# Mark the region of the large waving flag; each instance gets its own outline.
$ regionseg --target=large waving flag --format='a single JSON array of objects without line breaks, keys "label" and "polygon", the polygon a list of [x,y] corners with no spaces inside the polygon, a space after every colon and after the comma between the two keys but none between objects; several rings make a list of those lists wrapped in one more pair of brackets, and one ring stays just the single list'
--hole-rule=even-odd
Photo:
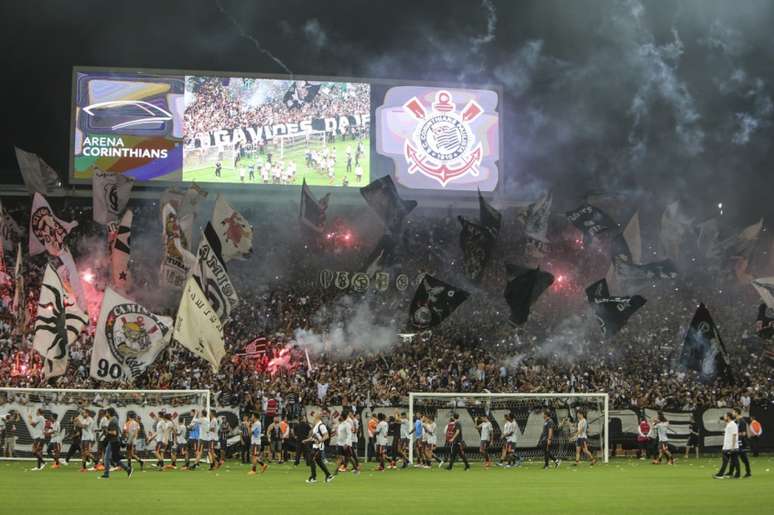
[{"label": "large waving flag", "polygon": [[107,382],[132,382],[148,368],[169,343],[172,334],[173,320],[169,317],[156,315],[141,305],[108,287],[105,292],[95,334],[90,373],[92,378]]},{"label": "large waving flag", "polygon": [[15,147],[16,155],[21,174],[27,188],[30,193],[40,193],[44,195],[48,194],[61,187],[61,182],[56,171],[51,168],[44,160],[37,155]]},{"label": "large waving flag", "polygon": [[133,213],[131,209],[125,212],[114,234],[110,243],[111,271],[112,284],[114,288],[125,291],[132,285],[129,263],[131,248],[131,229],[133,218]]},{"label": "large waving flag", "polygon": [[701,302],[695,313],[684,339],[683,346],[679,359],[680,364],[687,368],[698,371],[703,381],[712,381],[718,376],[729,382],[733,381],[729,358],[718,329],[705,305]]},{"label": "large waving flag", "polygon": [[566,213],[567,219],[578,229],[583,233],[584,243],[589,244],[596,235],[617,228],[618,224],[608,215],[600,209],[588,204],[586,204]]},{"label": "large waving flag", "polygon": [[460,305],[469,297],[469,293],[429,275],[425,274],[419,286],[418,286],[411,304],[407,329],[417,331],[425,331],[438,325],[444,320]]},{"label": "large waving flag", "polygon": [[495,237],[492,229],[470,221],[459,215],[458,219],[462,227],[460,235],[460,245],[463,252],[463,269],[466,277],[474,281],[480,281],[487,263],[488,263],[491,253],[495,243]]},{"label": "large waving flag", "polygon": [[58,256],[63,249],[66,236],[79,224],[75,221],[66,222],[56,217],[46,199],[41,194],[36,192],[33,197],[29,229],[29,252],[31,256],[47,251],[51,256]]},{"label": "large waving flag", "polygon": [[82,329],[88,322],[87,316],[67,291],[54,268],[49,264],[46,269],[41,287],[37,315],[34,326],[33,348],[44,358],[44,371],[46,378],[61,376],[65,373],[68,362],[70,345],[77,339]]},{"label": "large waving flag", "polygon": [[479,188],[478,194],[480,217],[480,224],[484,227],[489,229],[496,234],[500,230],[501,226],[502,217],[501,213],[485,200]]},{"label": "large waving flag", "polygon": [[196,260],[195,256],[187,250],[186,239],[180,228],[176,211],[170,203],[163,207],[163,231],[164,253],[162,260],[160,279],[162,284],[175,288],[182,288],[189,270]]},{"label": "large waving flag", "polygon": [[638,295],[630,296],[611,296],[605,279],[603,278],[589,286],[586,290],[588,301],[599,323],[603,337],[610,338],[619,332],[634,313],[646,303],[646,299]]},{"label": "large waving flag", "polygon": [[522,325],[528,320],[530,309],[540,296],[554,282],[554,277],[551,273],[535,268],[531,268],[506,263],[506,272],[508,279],[504,293],[504,297],[509,306],[511,313],[509,320],[512,325]]},{"label": "large waving flag", "polygon": [[549,222],[552,204],[552,197],[550,192],[548,192],[536,202],[528,206],[524,217],[525,229],[525,233],[530,239],[544,243],[548,243],[548,239],[547,235],[549,226]]},{"label": "large waving flag", "polygon": [[134,183],[134,179],[121,173],[107,172],[97,169],[93,172],[92,179],[93,211],[93,218],[95,222],[105,225],[118,221],[127,206]]},{"label": "large waving flag", "polygon": [[322,233],[325,223],[330,194],[328,194],[318,201],[304,179],[302,184],[299,217],[302,229],[310,230],[312,235],[318,235]]},{"label": "large waving flag", "polygon": [[222,322],[227,321],[231,312],[238,303],[239,298],[228,274],[226,266],[221,255],[220,243],[211,224],[207,223],[197,253],[197,260],[192,269],[192,276],[219,317]]},{"label": "large waving flag", "polygon": [[400,233],[403,222],[410,212],[417,206],[417,202],[412,200],[403,200],[399,195],[391,177],[388,175],[373,181],[367,186],[360,188],[361,195],[377,215],[390,233],[396,235]]},{"label": "large waving flag", "polygon": [[223,326],[217,313],[210,305],[194,277],[190,277],[187,281],[184,289],[174,326],[174,340],[199,357],[209,362],[214,370],[218,370],[225,353]]},{"label": "large waving flag", "polygon": [[215,234],[220,243],[222,259],[226,262],[235,259],[245,259],[252,253],[253,233],[253,228],[241,214],[233,209],[223,197],[219,194],[216,199],[211,222]]}]

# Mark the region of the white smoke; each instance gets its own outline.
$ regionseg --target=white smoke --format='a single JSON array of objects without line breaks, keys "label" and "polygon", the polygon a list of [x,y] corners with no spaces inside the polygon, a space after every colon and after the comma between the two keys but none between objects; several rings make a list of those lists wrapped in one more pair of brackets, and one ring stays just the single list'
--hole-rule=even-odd
[{"label": "white smoke", "polygon": [[325,354],[336,359],[345,359],[356,355],[382,353],[388,351],[399,342],[395,320],[387,324],[378,323],[374,314],[364,300],[345,296],[329,307],[323,307],[316,317],[316,327],[326,327],[321,333],[303,329],[297,329],[294,334],[297,345],[317,355]]},{"label": "white smoke", "polygon": [[315,49],[320,50],[328,44],[328,36],[317,19],[310,19],[304,24],[303,29],[304,34],[307,40]]},{"label": "white smoke", "polygon": [[537,349],[537,356],[544,357],[556,362],[571,363],[582,357],[589,357],[589,342],[599,335],[599,327],[597,322],[590,316],[573,315],[565,319],[557,325],[553,332]]}]

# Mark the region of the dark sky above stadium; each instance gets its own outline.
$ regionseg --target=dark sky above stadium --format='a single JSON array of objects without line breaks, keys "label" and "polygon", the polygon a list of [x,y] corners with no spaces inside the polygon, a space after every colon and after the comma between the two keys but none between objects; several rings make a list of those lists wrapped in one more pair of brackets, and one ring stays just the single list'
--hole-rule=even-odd
[{"label": "dark sky above stadium", "polygon": [[774,3],[766,0],[687,0],[479,1],[245,1],[227,0],[103,2],[103,0],[4,2],[0,9],[3,62],[0,169],[6,182],[19,182],[12,144],[38,153],[65,175],[68,161],[71,72],[74,65],[169,68],[373,77],[502,84],[504,88],[507,192],[528,199],[547,187],[570,202],[581,192],[595,188],[624,193],[634,202],[660,204],[679,198],[698,219],[717,215],[717,202],[724,202],[725,217],[736,224],[752,222],[762,215],[774,221],[772,150],[774,110],[774,40],[770,36],[774,20]]}]

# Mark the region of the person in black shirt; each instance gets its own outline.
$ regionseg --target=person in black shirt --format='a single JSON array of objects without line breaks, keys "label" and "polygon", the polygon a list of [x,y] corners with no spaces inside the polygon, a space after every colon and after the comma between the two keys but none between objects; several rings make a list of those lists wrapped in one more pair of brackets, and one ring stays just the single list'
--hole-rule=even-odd
[{"label": "person in black shirt", "polygon": [[558,459],[552,454],[551,447],[553,439],[556,429],[556,425],[550,415],[550,411],[546,409],[543,412],[544,423],[539,443],[543,450],[544,460],[544,469],[548,468],[550,459],[554,464],[555,468],[561,464],[561,460]]},{"label": "person in black shirt", "polygon": [[98,476],[101,479],[108,479],[111,466],[115,465],[126,471],[128,477],[132,476],[132,467],[124,464],[121,459],[120,454],[120,442],[119,440],[120,430],[116,411],[111,407],[106,412],[105,416],[108,417],[108,424],[104,436],[105,443],[104,458],[104,470],[102,475]]},{"label": "person in black shirt", "polygon": [[691,416],[688,442],[687,442],[685,450],[685,459],[688,459],[691,449],[694,449],[697,460],[699,457],[699,428],[697,424],[693,415]]},{"label": "person in black shirt", "polygon": [[244,415],[239,427],[240,427],[241,446],[240,451],[241,460],[243,464],[248,464],[250,457],[250,445],[251,425],[247,416],[248,415]]},{"label": "person in black shirt", "polygon": [[80,453],[81,449],[81,441],[82,429],[76,424],[72,424],[71,435],[71,442],[65,457],[65,463],[68,464],[77,451]]},{"label": "person in black shirt", "polygon": [[301,457],[304,457],[305,462],[308,462],[308,456],[307,447],[304,441],[307,437],[311,429],[310,425],[306,422],[305,417],[303,417],[295,423],[292,428],[296,454],[294,465],[299,465]]},{"label": "person in black shirt", "polygon": [[470,467],[464,451],[464,442],[462,438],[462,427],[459,421],[459,416],[456,412],[452,417],[452,419],[447,427],[447,443],[451,448],[449,465],[447,466],[447,470],[452,470],[455,461],[457,456],[461,457],[465,466],[463,470],[468,470]]},{"label": "person in black shirt", "polygon": [[[741,411],[739,408],[734,408],[734,414],[738,428],[739,445],[738,456],[742,463],[744,464],[746,472],[744,476],[746,478],[751,477],[751,471],[750,462],[747,453],[747,448],[749,443],[748,434],[748,424]],[[736,469],[734,477],[739,478],[741,466]]]}]

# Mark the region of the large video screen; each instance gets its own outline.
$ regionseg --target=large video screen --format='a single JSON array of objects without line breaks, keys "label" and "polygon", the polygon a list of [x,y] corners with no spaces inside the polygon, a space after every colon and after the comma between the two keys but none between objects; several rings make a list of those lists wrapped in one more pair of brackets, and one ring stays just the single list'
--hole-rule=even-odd
[{"label": "large video screen", "polygon": [[305,180],[309,185],[358,188],[383,175],[392,175],[399,189],[460,192],[495,191],[500,181],[501,160],[500,97],[496,88],[467,88],[363,79],[273,78],[240,74],[83,68],[74,70],[71,182],[89,183],[95,169],[129,175],[139,181],[162,184],[183,182],[245,184],[269,187],[299,185]]}]

